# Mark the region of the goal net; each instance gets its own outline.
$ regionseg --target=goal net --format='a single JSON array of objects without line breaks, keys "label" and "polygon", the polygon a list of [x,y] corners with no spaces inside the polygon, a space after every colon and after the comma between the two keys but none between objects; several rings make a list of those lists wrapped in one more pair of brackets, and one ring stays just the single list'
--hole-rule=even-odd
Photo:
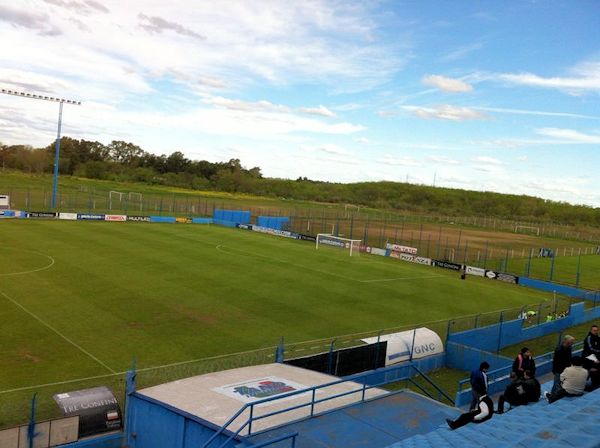
[{"label": "goal net", "polygon": [[318,249],[320,245],[325,245],[339,248],[344,250],[348,250],[351,257],[354,254],[359,254],[360,244],[361,240],[351,239],[335,236],[331,234],[318,234],[316,238],[316,249]]}]

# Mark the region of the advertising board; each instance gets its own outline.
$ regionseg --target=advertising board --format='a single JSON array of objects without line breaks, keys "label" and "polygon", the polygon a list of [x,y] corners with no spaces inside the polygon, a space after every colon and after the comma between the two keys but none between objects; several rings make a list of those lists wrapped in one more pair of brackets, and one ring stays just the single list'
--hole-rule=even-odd
[{"label": "advertising board", "polygon": [[150,222],[150,217],[148,216],[136,216],[128,215],[127,217],[127,221],[140,222]]},{"label": "advertising board", "polygon": [[385,249],[383,249],[375,247],[371,247],[370,253],[373,255],[384,256],[386,256],[387,252]]},{"label": "advertising board", "polygon": [[413,254],[413,255],[417,254],[418,249],[413,247],[406,246],[389,243],[386,243],[386,248],[392,251],[396,252]]},{"label": "advertising board", "polygon": [[77,214],[77,219],[80,220],[105,220],[105,215],[103,214]]},{"label": "advertising board", "polygon": [[426,265],[430,266],[432,263],[432,259],[426,257],[422,257],[416,256],[413,258],[413,262],[419,264]]},{"label": "advertising board", "polygon": [[125,215],[108,215],[110,214],[105,215],[105,221],[110,221],[123,222],[127,220],[127,216]]},{"label": "advertising board", "polygon": [[464,267],[462,266],[464,265],[451,262],[440,260],[432,260],[432,265],[434,266],[452,270],[459,271]]},{"label": "advertising board", "polygon": [[485,275],[485,270],[482,268],[474,267],[470,266],[466,266],[466,274],[471,275],[482,277],[486,276]]},{"label": "advertising board", "polygon": [[62,212],[60,213],[59,214],[59,219],[64,220],[77,220],[77,213],[66,213]]},{"label": "advertising board", "polygon": [[492,279],[502,281],[507,283],[518,284],[518,276],[513,275],[511,274],[494,271],[490,270],[486,270],[485,275],[488,279]]},{"label": "advertising board", "polygon": [[28,218],[55,218],[57,217],[57,213],[55,212],[28,212],[27,215]]}]

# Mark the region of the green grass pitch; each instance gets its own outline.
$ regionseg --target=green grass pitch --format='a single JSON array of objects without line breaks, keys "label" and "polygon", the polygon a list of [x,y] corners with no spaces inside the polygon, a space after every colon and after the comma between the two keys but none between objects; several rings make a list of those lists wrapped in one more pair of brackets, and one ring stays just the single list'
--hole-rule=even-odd
[{"label": "green grass pitch", "polygon": [[462,282],[456,272],[412,264],[388,258],[366,255],[350,257],[346,251],[325,247],[316,251],[313,243],[286,239],[236,229],[186,224],[119,223],[30,220],[4,220],[0,222],[0,320],[2,328],[0,391],[128,370],[134,357],[142,368],[276,345],[282,335],[288,341],[303,341],[430,321],[542,302],[550,296],[529,289],[474,277]]},{"label": "green grass pitch", "polygon": [[289,341],[300,341],[459,316],[538,302],[548,297],[528,289],[470,277],[467,282],[459,281],[456,273],[369,255],[350,258],[345,252],[330,248],[316,251],[312,243],[278,238],[246,231],[199,225],[14,220],[0,222],[0,291],[4,362],[0,377],[0,387],[4,388],[125,370],[134,356],[143,367],[274,345],[282,335]]}]

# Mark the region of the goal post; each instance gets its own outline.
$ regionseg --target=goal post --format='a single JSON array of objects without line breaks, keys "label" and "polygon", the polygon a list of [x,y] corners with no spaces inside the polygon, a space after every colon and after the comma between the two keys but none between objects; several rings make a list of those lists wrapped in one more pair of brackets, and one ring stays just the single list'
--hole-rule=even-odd
[{"label": "goal post", "polygon": [[346,250],[347,248],[349,251],[349,255],[351,256],[355,253],[359,253],[360,246],[361,240],[356,239],[352,239],[335,236],[331,234],[323,234],[321,233],[316,235],[316,249],[319,249],[319,245],[326,245]]},{"label": "goal post", "polygon": [[524,233],[523,230],[530,231],[530,233],[535,233],[538,237],[540,234],[540,228],[536,226],[519,225],[515,225],[515,230],[514,228],[515,233]]}]

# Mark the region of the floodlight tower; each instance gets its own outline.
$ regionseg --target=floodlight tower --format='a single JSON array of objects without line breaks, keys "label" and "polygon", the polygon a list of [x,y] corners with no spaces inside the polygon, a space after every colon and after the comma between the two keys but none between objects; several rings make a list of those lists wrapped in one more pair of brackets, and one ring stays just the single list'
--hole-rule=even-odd
[{"label": "floodlight tower", "polygon": [[56,200],[58,185],[59,158],[60,150],[61,129],[63,105],[65,103],[73,105],[81,105],[80,101],[71,100],[62,98],[34,94],[26,92],[10,90],[11,89],[0,89],[0,93],[26,98],[49,101],[55,102],[59,102],[59,112],[58,119],[57,136],[55,146],[55,154],[53,178],[53,185],[51,205],[53,210],[56,206]]}]

